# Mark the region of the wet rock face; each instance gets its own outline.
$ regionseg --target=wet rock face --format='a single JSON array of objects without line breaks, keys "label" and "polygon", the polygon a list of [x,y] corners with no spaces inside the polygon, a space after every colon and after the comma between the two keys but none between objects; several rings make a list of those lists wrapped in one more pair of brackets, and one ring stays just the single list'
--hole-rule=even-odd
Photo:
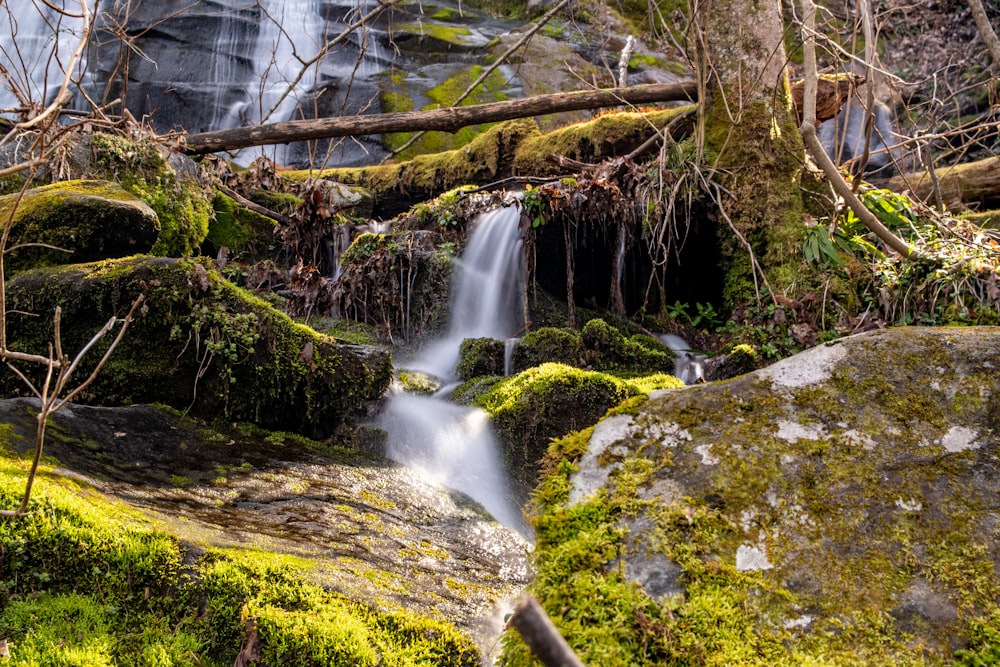
[{"label": "wet rock face", "polygon": [[[766,368],[729,381],[653,393],[637,410],[609,417],[594,429],[572,473],[565,476],[571,489],[543,515],[543,526],[561,513],[580,513],[590,505],[609,512],[608,530],[626,530],[621,560],[604,563],[604,577],[622,572],[665,608],[664,621],[675,633],[690,632],[707,589],[742,595],[739,618],[759,646],[775,646],[781,656],[835,657],[848,650],[854,660],[900,664],[940,664],[969,643],[979,618],[996,618],[1000,567],[998,496],[1000,486],[1000,327],[908,328],[862,334],[817,347]],[[539,561],[545,561],[564,547],[550,545],[539,548]],[[716,656],[739,651],[724,640],[711,648]],[[711,646],[710,630],[702,627],[695,636]],[[564,599],[563,608],[577,608],[589,601]]]},{"label": "wet rock face", "polygon": [[[354,599],[445,618],[470,634],[486,650],[495,644],[500,625],[491,625],[491,615],[526,584],[528,544],[514,531],[500,525],[466,497],[427,483],[410,471],[382,459],[341,452],[312,450],[302,439],[244,431],[218,432],[151,406],[108,408],[72,405],[52,417],[45,453],[58,459],[58,473],[88,482],[100,490],[164,519],[171,533],[201,546],[245,546],[314,559],[318,581]],[[27,452],[33,444],[36,402],[28,399],[0,400],[0,423],[8,425],[9,440]]]}]

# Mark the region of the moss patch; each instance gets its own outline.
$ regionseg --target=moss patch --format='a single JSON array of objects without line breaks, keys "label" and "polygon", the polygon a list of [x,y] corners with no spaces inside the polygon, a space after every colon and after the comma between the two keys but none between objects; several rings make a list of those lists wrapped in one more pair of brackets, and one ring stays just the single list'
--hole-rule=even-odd
[{"label": "moss patch", "polygon": [[[58,304],[62,309],[63,348],[77,351],[111,315],[122,316],[141,292],[147,299],[124,340],[82,400],[109,405],[160,403],[210,418],[254,422],[261,426],[326,437],[366,402],[380,397],[391,376],[388,355],[369,349],[342,345],[296,323],[267,304],[223,279],[208,263],[142,257],[24,273],[7,285],[10,306],[41,317],[17,317],[9,322],[8,340],[14,349],[44,351],[53,334],[50,314]],[[8,395],[25,390],[17,378],[8,374],[3,385]],[[81,366],[80,373],[90,372],[105,340]]]},{"label": "moss patch", "polygon": [[[997,366],[996,328],[888,331],[839,341],[741,378],[666,394],[613,411],[598,426],[553,442],[543,464],[545,476],[534,497],[538,576],[531,587],[586,664],[951,665],[956,647],[969,646],[956,657],[970,665],[995,654],[988,625],[996,617],[1000,588],[994,511],[996,454],[994,405],[1000,386],[980,370]],[[531,664],[519,638],[506,639],[507,665]]]},{"label": "moss patch", "polygon": [[156,213],[144,202],[113,182],[90,180],[70,180],[32,189],[0,198],[0,218],[6,220],[14,216],[8,249],[23,244],[45,244],[62,250],[36,246],[14,250],[5,260],[5,268],[14,272],[38,266],[75,263],[126,256],[151,250],[159,235],[160,227]]},{"label": "moss patch", "polygon": [[[378,610],[310,583],[311,563],[301,559],[243,550],[191,551],[161,528],[124,506],[71,482],[47,477],[26,518],[0,523],[0,545],[6,555],[0,567],[4,579],[0,625],[9,641],[13,664],[77,664],[81,665],[166,664],[231,665],[242,645],[252,634],[260,652],[262,665],[310,664],[449,665],[480,665],[477,648],[449,623],[398,610]],[[0,506],[14,507],[24,482],[19,462],[0,456]]]}]

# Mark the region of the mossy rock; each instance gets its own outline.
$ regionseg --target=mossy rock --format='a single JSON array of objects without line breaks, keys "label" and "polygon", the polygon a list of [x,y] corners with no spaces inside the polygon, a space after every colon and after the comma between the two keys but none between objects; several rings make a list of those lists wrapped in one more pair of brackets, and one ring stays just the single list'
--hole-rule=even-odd
[{"label": "mossy rock", "polygon": [[80,156],[88,155],[78,168],[86,175],[119,182],[124,189],[146,202],[157,214],[160,224],[160,234],[151,252],[160,256],[187,257],[195,254],[206,237],[213,212],[212,205],[213,193],[200,182],[197,165],[188,157],[169,153],[149,135],[135,140],[107,133],[94,133],[83,138],[74,153]]},{"label": "mossy rock", "polygon": [[656,372],[669,372],[673,369],[674,353],[659,340],[647,334],[639,333],[627,337],[618,329],[602,319],[596,318],[586,322],[581,332],[581,337],[588,356],[595,369],[645,373]]},{"label": "mossy rock", "polygon": [[463,339],[459,351],[459,360],[456,372],[461,381],[468,381],[480,376],[496,376],[505,374],[506,342],[501,340],[490,338]]},{"label": "mossy rock", "polygon": [[[640,380],[623,380],[604,373],[589,371],[557,363],[545,363],[500,381],[478,385],[484,392],[474,397],[475,403],[487,411],[501,442],[505,466],[512,477],[515,494],[522,503],[536,484],[540,462],[551,439],[591,426],[608,411],[626,399],[654,389],[684,386],[678,379],[668,374],[656,374]],[[458,391],[457,396],[467,398],[468,391]]]},{"label": "mossy rock", "polygon": [[529,332],[518,341],[513,353],[513,368],[516,373],[547,362],[555,362],[577,367],[585,366],[583,342],[580,333],[573,330],[551,327],[542,327]]},{"label": "mossy rock", "polygon": [[23,195],[13,194],[0,197],[0,215],[5,220],[13,214],[12,232],[8,247],[29,243],[44,244],[62,249],[66,252],[46,247],[26,247],[13,251],[5,260],[5,268],[13,272],[35,267],[85,262],[122,257],[147,252],[153,247],[159,235],[158,216],[149,205],[113,182],[94,180],[74,180],[55,183],[27,190]]},{"label": "mossy rock", "polygon": [[225,247],[231,256],[245,256],[248,260],[263,259],[270,253],[265,252],[274,244],[275,221],[247,208],[240,206],[234,199],[222,194],[217,194],[213,201],[214,214],[201,248],[205,254],[216,256],[221,248]]},{"label": "mossy rock", "polygon": [[[769,665],[995,665],[1000,614],[1000,554],[997,525],[1000,327],[889,329],[840,339],[732,380],[657,394],[622,405],[594,427],[555,441],[545,456],[543,481],[533,496],[537,576],[530,588],[583,662],[611,667],[642,664]],[[513,667],[535,664],[525,645],[509,632],[502,663]]]},{"label": "mossy rock", "polygon": [[[8,322],[8,342],[12,349],[45,354],[53,335],[52,314],[57,305],[61,308],[62,348],[73,355],[112,316],[122,317],[139,294],[146,298],[120,345],[80,401],[106,405],[160,403],[210,419],[251,422],[261,426],[323,438],[382,394],[391,377],[389,354],[372,348],[343,344],[296,323],[266,303],[222,278],[207,262],[145,257],[135,257],[99,263],[42,269],[22,273],[8,284],[8,308],[39,316],[12,315]],[[0,384],[7,396],[25,392],[25,386],[11,373]],[[76,373],[86,378],[108,340],[103,340]],[[24,368],[37,381],[38,375]]]},{"label": "mossy rock", "polygon": [[[497,633],[481,620],[486,610],[517,593],[526,581],[526,543],[490,519],[470,499],[427,484],[399,466],[300,437],[241,425],[214,430],[199,421],[153,405],[106,408],[73,404],[51,415],[46,450],[26,516],[0,523],[1,573],[7,585],[0,623],[13,647],[15,664],[62,665],[233,665],[251,627],[262,655],[255,665],[351,665],[473,667],[483,664]],[[0,509],[16,507],[25,486],[26,458],[32,456],[38,403],[31,399],[0,400]],[[99,489],[85,482],[100,479]]]}]

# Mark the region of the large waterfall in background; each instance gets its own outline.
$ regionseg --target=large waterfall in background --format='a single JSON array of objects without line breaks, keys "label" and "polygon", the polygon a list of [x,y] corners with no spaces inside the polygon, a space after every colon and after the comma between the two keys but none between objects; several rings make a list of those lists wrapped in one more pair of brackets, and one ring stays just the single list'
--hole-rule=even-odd
[{"label": "large waterfall in background", "polygon": [[[503,524],[527,534],[528,529],[518,507],[510,499],[506,475],[500,460],[498,446],[486,413],[480,409],[456,405],[448,400],[453,384],[432,395],[417,395],[396,391],[390,395],[377,424],[389,434],[387,453],[393,460],[420,471],[433,481],[465,493],[478,502]],[[482,214],[477,221],[462,256],[457,261],[452,286],[452,317],[448,334],[432,343],[416,358],[404,365],[408,368],[422,370],[447,382],[453,381],[462,339],[478,337],[507,338],[514,333],[523,285],[523,264],[519,227],[520,211],[517,205]]]},{"label": "large waterfall in background", "polygon": [[[0,109],[16,109],[22,106],[22,102],[29,102],[41,107],[53,100],[65,77],[59,63],[68,61],[79,42],[83,19],[79,14],[79,6],[72,12],[74,3],[69,0],[55,0],[43,3],[39,0],[9,0],[4,8],[0,2],[0,63],[10,79],[0,82]],[[67,15],[62,15],[56,9],[66,7],[70,10]],[[20,92],[22,100],[12,90],[12,86]],[[87,65],[85,60],[80,67]]]},{"label": "large waterfall in background", "polygon": [[[121,98],[133,116],[151,123],[158,132],[179,131],[194,133],[296,119],[361,113],[368,109],[378,110],[378,77],[393,57],[382,45],[387,35],[373,24],[352,31],[332,49],[327,44],[376,5],[370,0],[279,0],[194,2],[181,12],[170,3],[91,1],[94,18],[90,47],[73,76],[86,91],[86,98],[73,86],[75,111],[90,112],[88,98],[102,105]],[[9,0],[0,3],[0,64],[10,75],[0,82],[0,109],[14,111],[24,105],[10,89],[15,87],[38,108],[52,101],[65,75],[61,68],[80,41],[82,22],[76,0]],[[323,163],[327,149],[332,163],[345,166],[378,160],[385,152],[378,137],[363,137],[353,141],[320,142],[308,147],[304,142],[242,150],[233,160],[245,166],[261,153],[283,164],[306,164],[312,157]],[[120,110],[113,105],[107,110],[113,115]]]}]

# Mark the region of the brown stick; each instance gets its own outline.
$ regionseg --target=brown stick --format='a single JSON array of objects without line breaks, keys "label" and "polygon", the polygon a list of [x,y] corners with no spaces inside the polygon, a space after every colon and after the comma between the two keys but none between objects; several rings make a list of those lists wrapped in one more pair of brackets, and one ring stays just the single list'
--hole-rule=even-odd
[{"label": "brown stick", "polygon": [[454,132],[466,126],[569,111],[620,105],[692,100],[697,92],[695,82],[676,83],[650,84],[619,88],[540,95],[524,99],[432,110],[290,121],[272,124],[199,133],[182,138],[182,151],[192,155],[257,146],[336,137],[433,130]]},{"label": "brown stick", "polygon": [[585,667],[560,634],[539,603],[531,596],[525,593],[520,600],[510,620],[511,625],[516,629],[534,654],[546,667]]}]

